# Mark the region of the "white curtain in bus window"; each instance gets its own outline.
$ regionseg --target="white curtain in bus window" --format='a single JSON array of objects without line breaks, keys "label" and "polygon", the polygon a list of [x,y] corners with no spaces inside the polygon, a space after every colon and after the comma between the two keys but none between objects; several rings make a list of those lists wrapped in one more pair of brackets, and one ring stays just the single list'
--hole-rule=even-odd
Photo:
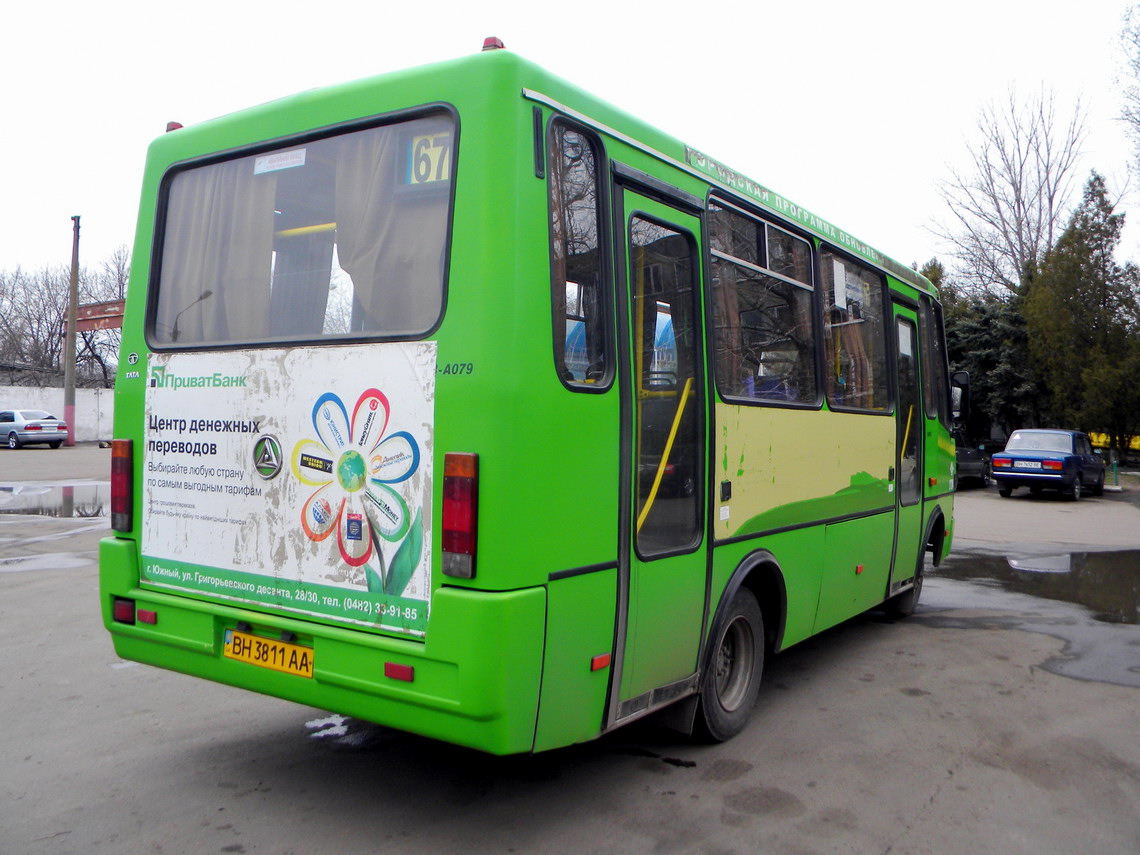
[{"label": "white curtain in bus window", "polygon": [[818,399],[813,325],[814,317],[810,270],[810,246],[799,238],[720,207],[712,206],[712,260],[716,349],[716,377],[722,396],[769,402],[815,404]]},{"label": "white curtain in bus window", "polygon": [[829,404],[835,407],[885,412],[890,406],[889,398],[883,304],[883,281],[880,275],[871,269],[846,258],[840,257],[824,249],[821,253],[821,283],[824,297],[825,351],[824,373]]},{"label": "white curtain in bus window", "polygon": [[256,175],[247,159],[179,172],[171,183],[163,249],[155,337],[162,342],[210,342],[258,338],[265,335],[270,291],[269,265],[272,252],[276,174]]},{"label": "white curtain in bus window", "polygon": [[356,297],[352,329],[393,334],[407,334],[427,331],[435,322],[441,306],[451,152],[454,144],[451,120],[440,116],[345,137],[337,156],[336,187],[337,241],[340,266],[351,275]]},{"label": "white curtain in bus window", "polygon": [[160,342],[209,344],[260,341],[313,340],[321,337],[408,336],[424,333],[434,325],[441,311],[454,143],[453,121],[444,114],[316,140],[176,173],[169,183],[154,337]]}]

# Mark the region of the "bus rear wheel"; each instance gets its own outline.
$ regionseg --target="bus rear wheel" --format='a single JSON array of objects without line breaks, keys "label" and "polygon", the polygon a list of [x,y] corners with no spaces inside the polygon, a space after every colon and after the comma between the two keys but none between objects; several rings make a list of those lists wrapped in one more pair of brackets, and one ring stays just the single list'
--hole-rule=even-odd
[{"label": "bus rear wheel", "polygon": [[743,586],[735,595],[713,643],[711,654],[701,678],[698,729],[700,735],[711,741],[724,742],[739,733],[747,722],[758,693],[763,669],[764,649],[764,629],[761,611],[753,593]]}]

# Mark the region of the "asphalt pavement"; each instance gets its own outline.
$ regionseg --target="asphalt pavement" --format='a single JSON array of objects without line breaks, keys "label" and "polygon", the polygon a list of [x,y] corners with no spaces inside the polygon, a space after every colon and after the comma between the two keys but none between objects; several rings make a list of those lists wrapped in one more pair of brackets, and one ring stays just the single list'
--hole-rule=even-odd
[{"label": "asphalt pavement", "polygon": [[100,448],[97,443],[81,443],[72,447],[62,446],[57,449],[41,446],[27,446],[13,451],[5,447],[0,449],[0,484],[8,482],[22,483],[31,482],[73,483],[96,481],[110,481],[110,448]]},{"label": "asphalt pavement", "polygon": [[1096,497],[1086,495],[1076,503],[1050,491],[1035,495],[1026,490],[1015,491],[1009,498],[1002,498],[995,487],[962,489],[957,496],[954,550],[1007,555],[1029,555],[1071,551],[1140,549],[1140,476],[1130,474],[1121,478],[1121,489]]}]

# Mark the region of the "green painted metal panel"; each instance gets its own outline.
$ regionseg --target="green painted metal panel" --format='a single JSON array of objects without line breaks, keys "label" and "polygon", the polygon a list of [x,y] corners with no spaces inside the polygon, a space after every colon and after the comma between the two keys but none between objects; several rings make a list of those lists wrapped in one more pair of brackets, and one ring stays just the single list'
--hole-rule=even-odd
[{"label": "green painted metal panel", "polygon": [[[387,638],[301,620],[274,617],[254,610],[221,605],[194,598],[144,590],[129,584],[133,553],[128,542],[108,537],[100,545],[102,607],[105,623],[120,656],[221,682],[499,754],[517,753],[532,750],[542,667],[546,598],[543,587],[499,593],[441,589],[436,594],[434,609],[438,626],[426,643]],[[223,658],[222,638],[241,621],[249,623],[253,634],[273,639],[286,630],[296,635],[294,643],[313,649],[315,676],[309,679]],[[154,624],[120,624],[110,618],[113,597],[124,595],[158,616]],[[385,677],[384,665],[389,662],[414,668],[412,682]]]},{"label": "green painted metal panel", "polygon": [[592,668],[595,657],[612,656],[613,650],[617,586],[616,568],[552,581],[548,587],[547,633],[544,655],[542,691],[534,749],[538,751],[593,739],[601,732],[608,686],[612,670],[612,659],[603,667]]},{"label": "green painted metal panel", "polygon": [[813,632],[819,632],[868,609],[884,600],[891,569],[894,523],[894,512],[885,512],[870,517],[826,525],[823,546],[824,564],[819,605]]}]

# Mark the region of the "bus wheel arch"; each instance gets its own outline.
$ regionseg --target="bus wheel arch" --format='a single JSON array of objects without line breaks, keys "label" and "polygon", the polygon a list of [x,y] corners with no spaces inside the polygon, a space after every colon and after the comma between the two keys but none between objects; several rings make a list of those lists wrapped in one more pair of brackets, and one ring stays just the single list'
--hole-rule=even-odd
[{"label": "bus wheel arch", "polygon": [[[927,551],[931,551],[933,566],[938,566],[944,556],[944,550],[947,533],[946,521],[940,504],[932,514],[927,526],[926,535],[923,542]],[[919,554],[919,570],[923,562],[923,553]]]},{"label": "bus wheel arch", "polygon": [[932,552],[932,565],[937,566],[941,560],[947,534],[945,519],[940,505],[934,510],[927,525],[922,549],[918,553],[912,584],[910,588],[888,599],[884,605],[884,609],[889,617],[897,619],[909,617],[915,612],[923,588],[926,552]]},{"label": "bus wheel arch", "polygon": [[763,551],[749,556],[737,569],[726,586],[715,614],[702,658],[696,731],[702,738],[718,742],[725,741],[740,732],[748,721],[759,691],[766,656],[777,649],[783,630],[786,597],[779,566],[769,552]]}]

